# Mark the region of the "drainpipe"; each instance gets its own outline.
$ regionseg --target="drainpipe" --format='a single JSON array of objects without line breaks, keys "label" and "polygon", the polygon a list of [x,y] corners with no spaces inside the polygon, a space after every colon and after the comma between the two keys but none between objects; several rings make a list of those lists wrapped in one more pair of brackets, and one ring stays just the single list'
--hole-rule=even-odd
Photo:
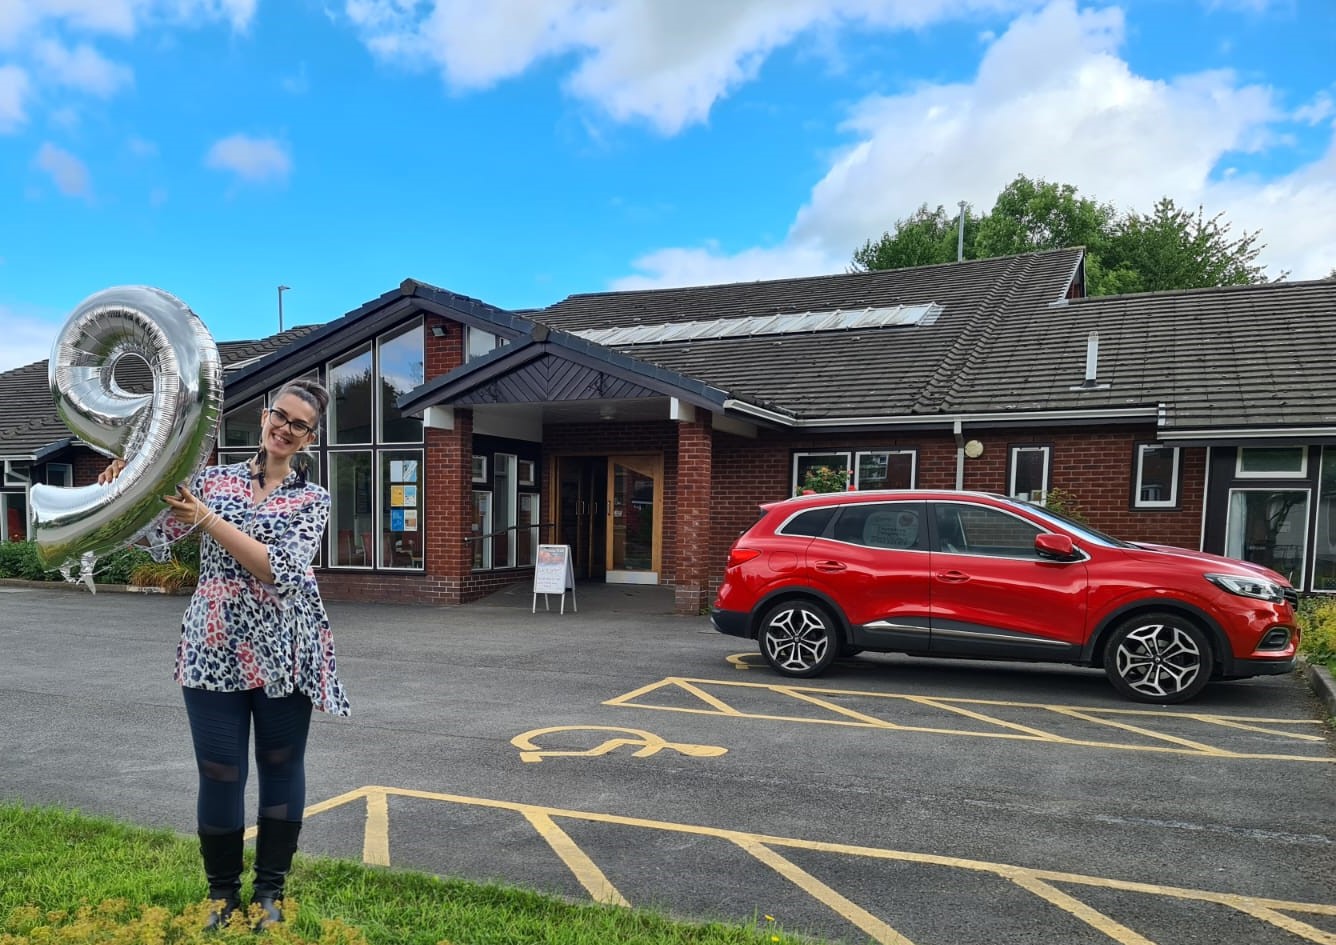
[{"label": "drainpipe", "polygon": [[965,454],[961,420],[957,418],[953,424],[953,432],[956,444],[956,474],[955,489],[963,490]]}]

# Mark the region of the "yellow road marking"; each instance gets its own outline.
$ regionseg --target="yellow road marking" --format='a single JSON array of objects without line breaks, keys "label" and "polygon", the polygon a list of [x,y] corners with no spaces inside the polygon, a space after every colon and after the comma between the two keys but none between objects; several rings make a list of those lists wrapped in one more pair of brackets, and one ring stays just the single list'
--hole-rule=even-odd
[{"label": "yellow road marking", "polygon": [[735,838],[737,845],[817,900],[829,906],[834,911],[853,924],[877,942],[893,945],[914,945],[911,941],[884,922],[851,901],[795,864],[764,845],[747,838]]},{"label": "yellow road marking", "polygon": [[629,908],[629,903],[620,893],[606,876],[565,831],[558,826],[549,814],[536,808],[530,808],[523,811],[525,817],[535,828],[596,902]]},{"label": "yellow road marking", "polygon": [[425,791],[371,785],[306,808],[307,818],[347,804],[366,800],[369,817],[373,808],[370,797],[398,796],[515,812],[530,822],[596,901],[630,905],[591,859],[555,821],[565,819],[646,829],[722,839],[745,851],[840,916],[858,926],[881,945],[909,945],[903,936],[779,854],[775,847],[960,869],[993,875],[1013,883],[1097,929],[1123,945],[1149,945],[1149,941],[1069,894],[1055,888],[1055,884],[1123,891],[1219,905],[1239,911],[1318,945],[1336,945],[1336,936],[1301,921],[1288,912],[1336,918],[1336,904],[1298,902],[1023,867],[964,858],[769,835],[711,827]]},{"label": "yellow road marking", "polygon": [[[652,733],[637,729],[606,726],[555,726],[531,730],[513,738],[510,743],[521,750],[521,761],[532,763],[541,762],[544,757],[595,757],[607,754],[621,747],[638,746],[632,757],[649,757],[667,748],[690,757],[718,757],[728,752],[724,747],[685,743],[671,743]],[[551,750],[541,749],[533,742],[534,738],[553,733],[577,731],[596,731],[626,733],[623,737],[607,739],[598,745],[587,749],[569,750]]]},{"label": "yellow road marking", "polygon": [[373,792],[367,794],[366,800],[367,812],[367,819],[364,832],[363,859],[366,864],[388,866],[390,862],[388,832],[389,828],[388,813],[388,798],[386,792]]},{"label": "yellow road marking", "polygon": [[[1208,726],[1245,728],[1265,733],[1286,726],[1320,726],[1322,721],[1183,713],[1160,710],[1097,708],[996,700],[928,697],[922,695],[796,686],[782,683],[760,683],[680,677],[669,677],[605,701],[604,705],[748,719],[868,728],[906,732],[1031,741],[1094,748],[1238,759],[1334,763],[1336,756],[1235,752],[1123,722],[1107,716],[1189,720]],[[943,727],[904,725],[830,701],[831,696],[849,696],[920,705],[967,717],[997,727],[999,731],[962,730]],[[967,707],[995,707],[1048,713],[1137,734],[1161,744],[1128,743],[1073,738],[999,717]],[[744,711],[729,704],[717,691],[724,688],[763,690],[825,709],[835,717],[821,718]],[[706,707],[653,704],[639,700],[671,687],[701,697]],[[1326,740],[1324,736],[1277,730],[1278,737],[1320,743]]]},{"label": "yellow road marking", "polygon": [[1155,945],[1155,943],[1075,898],[1058,890],[1051,885],[1022,871],[1005,874],[1012,882],[1074,916],[1122,945]]}]

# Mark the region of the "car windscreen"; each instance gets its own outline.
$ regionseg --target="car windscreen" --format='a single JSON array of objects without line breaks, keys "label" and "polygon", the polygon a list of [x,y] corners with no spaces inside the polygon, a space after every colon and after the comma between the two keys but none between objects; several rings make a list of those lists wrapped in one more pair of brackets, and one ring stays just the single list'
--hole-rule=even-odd
[{"label": "car windscreen", "polygon": [[1131,548],[1134,544],[1099,531],[1086,524],[1050,509],[1028,503],[1017,503],[1016,506],[1023,508],[1032,515],[1055,524],[1085,540],[1105,546]]}]

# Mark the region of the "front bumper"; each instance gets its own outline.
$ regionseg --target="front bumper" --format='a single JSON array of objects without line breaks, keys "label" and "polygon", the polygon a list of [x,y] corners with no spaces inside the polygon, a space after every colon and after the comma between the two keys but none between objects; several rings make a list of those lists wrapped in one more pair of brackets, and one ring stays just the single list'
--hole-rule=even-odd
[{"label": "front bumper", "polygon": [[1235,658],[1225,678],[1238,679],[1266,675],[1281,675],[1292,672],[1297,668],[1297,655],[1286,659],[1275,660],[1267,659],[1247,659]]},{"label": "front bumper", "polygon": [[710,619],[715,630],[723,634],[746,638],[750,637],[749,628],[749,613],[725,610],[716,608],[711,611]]}]

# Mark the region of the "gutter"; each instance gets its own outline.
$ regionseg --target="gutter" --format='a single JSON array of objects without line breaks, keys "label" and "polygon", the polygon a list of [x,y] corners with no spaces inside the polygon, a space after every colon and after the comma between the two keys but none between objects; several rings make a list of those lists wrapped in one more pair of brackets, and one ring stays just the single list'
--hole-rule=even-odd
[{"label": "gutter", "polygon": [[[1029,422],[1038,421],[1051,422],[1159,418],[1162,410],[1158,405],[1096,410],[1027,411],[947,414],[924,416],[887,415],[876,417],[828,417],[817,419],[800,419],[729,397],[722,405],[724,410],[733,410],[782,426],[793,428],[819,428],[877,426],[893,425],[950,428],[959,435],[964,424],[1000,423],[1015,423],[1020,417]],[[1329,434],[1336,435],[1336,430],[1330,430]]]}]

